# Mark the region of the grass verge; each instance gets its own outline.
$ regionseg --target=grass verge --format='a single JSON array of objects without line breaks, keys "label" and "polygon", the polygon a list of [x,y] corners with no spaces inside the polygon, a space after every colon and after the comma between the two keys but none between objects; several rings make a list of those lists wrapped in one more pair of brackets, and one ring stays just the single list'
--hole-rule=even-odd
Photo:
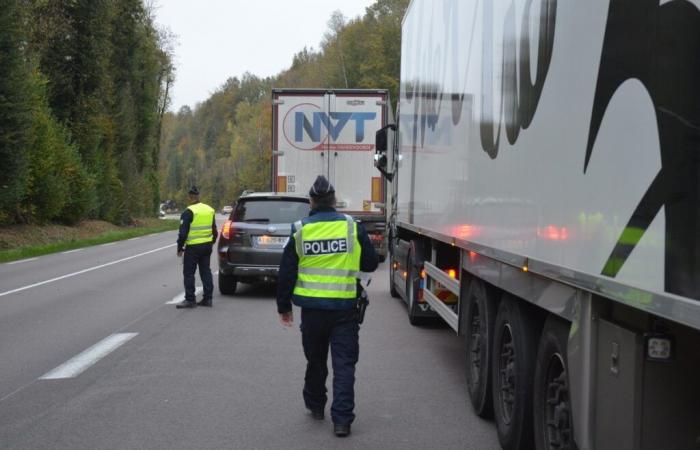
[{"label": "grass verge", "polygon": [[[0,263],[9,262],[48,254],[118,241],[160,232],[178,229],[179,220],[173,219],[147,219],[138,221],[137,225],[125,227],[108,226],[96,227],[83,227],[89,230],[76,233],[69,227],[61,227],[63,232],[51,237],[51,242],[42,243],[37,245],[21,245],[13,246],[13,239],[7,239],[5,244],[16,248],[8,248],[0,251]],[[41,229],[52,225],[25,227],[20,230],[16,228],[11,231],[31,236],[43,233]],[[2,238],[4,230],[0,229],[0,238]],[[12,234],[8,232],[6,236]],[[106,230],[103,228],[111,228]]]}]

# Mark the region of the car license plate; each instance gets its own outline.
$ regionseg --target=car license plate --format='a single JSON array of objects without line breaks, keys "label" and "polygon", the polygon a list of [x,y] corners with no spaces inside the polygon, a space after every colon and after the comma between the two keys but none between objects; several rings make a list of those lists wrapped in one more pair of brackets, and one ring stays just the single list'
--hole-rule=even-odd
[{"label": "car license plate", "polygon": [[254,242],[257,247],[266,247],[281,248],[285,246],[289,238],[290,237],[284,236],[271,236],[263,235],[261,236],[256,236]]}]

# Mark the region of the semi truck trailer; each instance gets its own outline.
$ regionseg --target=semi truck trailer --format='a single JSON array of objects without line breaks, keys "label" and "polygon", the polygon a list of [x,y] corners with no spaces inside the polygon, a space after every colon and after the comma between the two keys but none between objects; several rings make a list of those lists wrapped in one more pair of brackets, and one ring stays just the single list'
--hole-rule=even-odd
[{"label": "semi truck trailer", "polygon": [[273,153],[272,164],[272,191],[306,193],[318,175],[325,175],[335,187],[337,199],[337,209],[352,216],[363,224],[381,260],[385,260],[387,253],[385,199],[386,184],[374,168],[375,144],[375,132],[393,119],[387,90],[334,89],[273,89],[272,94],[273,125],[272,130]]},{"label": "semi truck trailer", "polygon": [[402,23],[400,96],[396,124],[388,124],[376,134],[376,166],[388,181],[387,219],[389,236],[391,294],[405,301],[409,321],[443,320],[464,342],[467,397],[476,415],[494,418],[500,443],[504,449],[700,449],[700,56],[700,1],[614,0],[577,1],[535,0],[412,0]]}]

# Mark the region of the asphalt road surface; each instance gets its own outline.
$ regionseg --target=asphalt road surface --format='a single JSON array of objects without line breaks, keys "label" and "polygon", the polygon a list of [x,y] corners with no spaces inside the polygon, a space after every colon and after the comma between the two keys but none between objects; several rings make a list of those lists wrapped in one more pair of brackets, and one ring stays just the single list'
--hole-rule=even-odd
[{"label": "asphalt road surface", "polygon": [[[181,264],[175,253],[175,231],[115,243],[0,265],[0,449],[308,449],[312,448],[415,449],[499,449],[494,425],[472,414],[465,391],[462,342],[447,326],[413,327],[408,324],[405,305],[389,296],[387,264],[381,264],[369,289],[371,304],[360,333],[360,361],[357,367],[356,418],[350,438],[340,439],[333,435],[327,406],[325,422],[314,421],[306,412],[301,395],[305,364],[298,327],[286,328],[279,325],[272,285],[242,285],[237,296],[221,296],[216,289],[213,309],[176,310],[172,302],[183,294]],[[295,308],[295,321],[298,326],[299,310]],[[218,269],[214,255],[212,270]]]}]

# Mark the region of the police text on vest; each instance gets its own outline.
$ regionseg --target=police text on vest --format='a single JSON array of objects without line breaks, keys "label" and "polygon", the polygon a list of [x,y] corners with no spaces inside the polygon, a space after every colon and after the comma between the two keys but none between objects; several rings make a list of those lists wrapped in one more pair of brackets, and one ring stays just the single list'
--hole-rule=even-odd
[{"label": "police text on vest", "polygon": [[319,255],[343,253],[347,253],[347,240],[344,238],[340,239],[319,240],[313,241],[303,241],[303,251],[304,255]]}]

